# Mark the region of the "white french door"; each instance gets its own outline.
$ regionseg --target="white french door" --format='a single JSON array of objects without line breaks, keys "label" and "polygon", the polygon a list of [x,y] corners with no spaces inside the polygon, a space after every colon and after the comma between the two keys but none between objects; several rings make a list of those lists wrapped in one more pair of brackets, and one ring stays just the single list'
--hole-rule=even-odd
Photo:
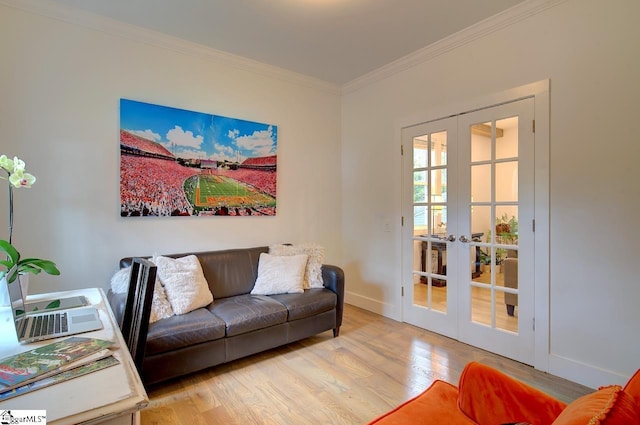
[{"label": "white french door", "polygon": [[534,359],[533,316],[534,312],[534,251],[533,246],[534,168],[533,97],[403,129],[403,253],[404,321],[531,365]]},{"label": "white french door", "polygon": [[449,266],[457,263],[456,252],[450,249],[455,240],[457,232],[457,198],[449,195],[458,192],[456,185],[458,135],[457,118],[453,117],[403,129],[403,190],[404,208],[403,243],[404,321],[457,339],[458,331],[458,300],[457,268]]}]

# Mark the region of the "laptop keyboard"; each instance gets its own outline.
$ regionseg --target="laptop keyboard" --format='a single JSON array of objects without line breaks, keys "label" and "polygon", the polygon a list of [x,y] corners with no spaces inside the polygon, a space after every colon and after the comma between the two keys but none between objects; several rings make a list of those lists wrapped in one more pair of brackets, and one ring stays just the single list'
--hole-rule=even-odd
[{"label": "laptop keyboard", "polygon": [[[68,331],[68,320],[66,312],[58,312],[29,318],[31,323],[30,330],[27,336],[28,338],[38,337],[44,335],[49,335]],[[20,338],[24,337],[29,326],[23,326]]]}]

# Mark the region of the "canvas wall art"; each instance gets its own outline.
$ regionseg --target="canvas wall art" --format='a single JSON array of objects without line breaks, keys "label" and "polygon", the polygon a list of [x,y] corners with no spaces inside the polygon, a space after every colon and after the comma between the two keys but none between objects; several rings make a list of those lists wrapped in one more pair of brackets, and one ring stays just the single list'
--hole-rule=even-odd
[{"label": "canvas wall art", "polygon": [[174,108],[125,99],[120,99],[120,189],[121,217],[144,216],[207,216],[216,215],[235,216],[276,215],[277,155],[277,126]]}]

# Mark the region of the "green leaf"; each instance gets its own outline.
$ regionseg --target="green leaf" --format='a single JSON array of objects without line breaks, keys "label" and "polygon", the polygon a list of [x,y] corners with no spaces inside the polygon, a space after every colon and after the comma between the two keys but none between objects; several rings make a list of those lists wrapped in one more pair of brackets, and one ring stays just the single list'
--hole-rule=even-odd
[{"label": "green leaf", "polygon": [[30,265],[25,265],[21,264],[19,267],[19,271],[20,273],[24,273],[39,274],[41,270],[39,269],[41,268],[34,267]]},{"label": "green leaf", "polygon": [[6,253],[6,254],[11,260],[13,265],[14,264],[18,262],[20,258],[20,254],[18,252],[8,241],[4,240],[0,240],[0,250],[1,250]]},{"label": "green leaf", "polygon": [[56,300],[51,302],[44,308],[46,309],[50,309],[59,308],[61,303],[61,301],[60,300]]},{"label": "green leaf", "polygon": [[36,274],[40,272],[39,268],[43,270],[47,273],[53,275],[59,275],[60,273],[54,262],[49,260],[45,260],[34,258],[27,258],[19,262],[21,269],[25,269],[26,267],[30,268],[29,272]]}]

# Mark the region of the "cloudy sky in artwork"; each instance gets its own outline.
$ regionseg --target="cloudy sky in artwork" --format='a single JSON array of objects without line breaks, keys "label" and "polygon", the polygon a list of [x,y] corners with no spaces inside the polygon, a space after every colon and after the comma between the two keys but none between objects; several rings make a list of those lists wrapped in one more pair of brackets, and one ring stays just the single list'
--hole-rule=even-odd
[{"label": "cloudy sky in artwork", "polygon": [[241,162],[247,158],[276,155],[277,145],[277,126],[205,113],[191,111],[130,100],[120,99],[120,129],[161,144],[178,158],[187,158],[236,161]]}]

